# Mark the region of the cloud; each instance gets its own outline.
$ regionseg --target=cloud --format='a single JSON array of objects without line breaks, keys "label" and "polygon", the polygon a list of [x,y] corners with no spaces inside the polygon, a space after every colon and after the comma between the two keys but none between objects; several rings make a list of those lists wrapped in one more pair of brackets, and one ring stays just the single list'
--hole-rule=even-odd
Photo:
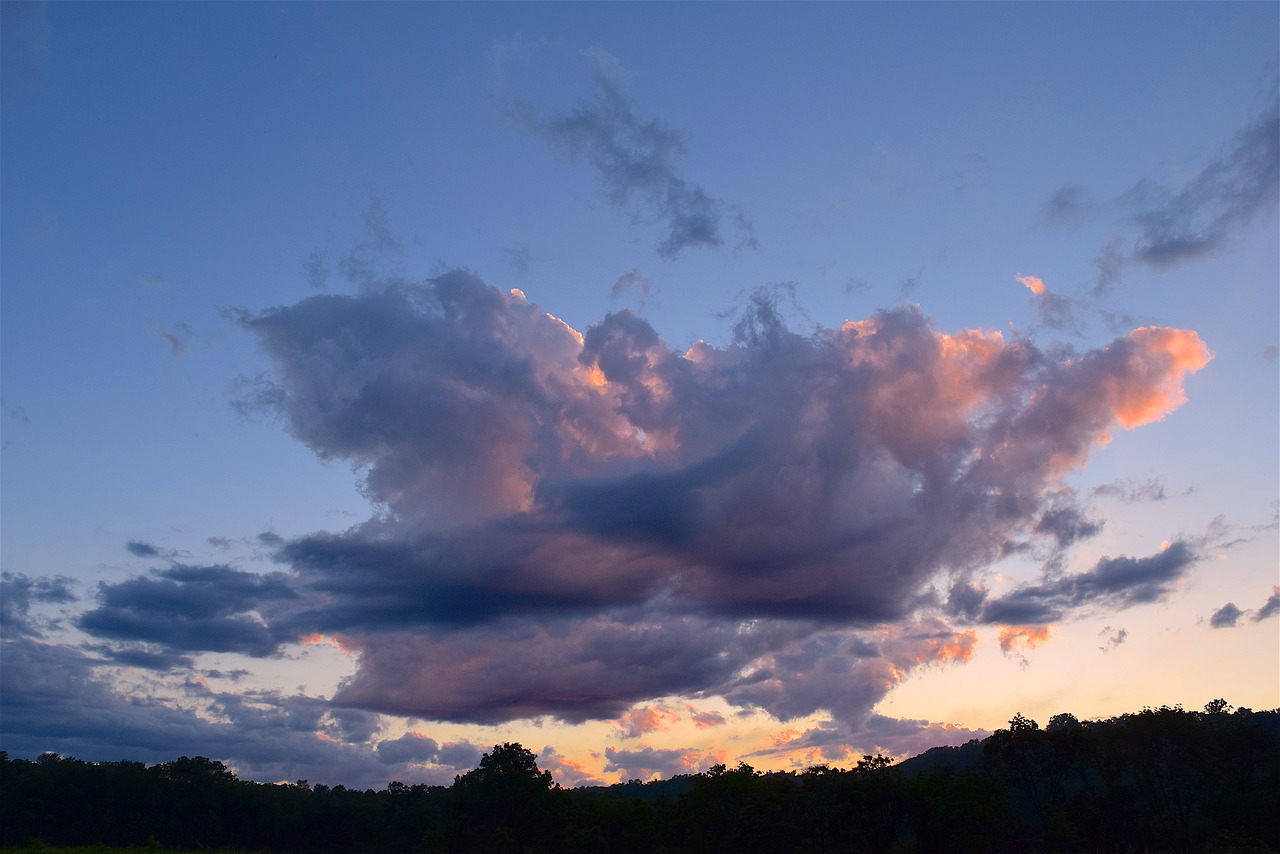
[{"label": "cloud", "polygon": [[163,327],[156,327],[156,331],[159,335],[168,345],[173,359],[180,359],[186,353],[187,340],[194,332],[188,324],[180,322],[176,326],[175,330],[170,330]]},{"label": "cloud", "polygon": [[1097,209],[1097,205],[1086,188],[1076,185],[1069,185],[1060,188],[1047,200],[1041,211],[1042,222],[1048,225],[1073,227],[1079,225],[1089,218]]},{"label": "cloud", "polygon": [[1270,596],[1262,606],[1255,610],[1242,610],[1233,603],[1229,602],[1214,612],[1210,619],[1210,625],[1214,628],[1233,628],[1240,624],[1240,620],[1247,617],[1253,622],[1257,623],[1269,618],[1280,612],[1280,586],[1274,586]]},{"label": "cloud", "polygon": [[1263,606],[1256,611],[1253,618],[1255,622],[1260,622],[1280,612],[1280,587],[1273,587],[1273,591]]},{"label": "cloud", "polygon": [[[1144,177],[1116,199],[1110,206],[1126,220],[1122,231],[1100,251],[1096,261],[1099,273],[1093,292],[1097,296],[1109,288],[1126,264],[1137,263],[1160,270],[1203,259],[1225,250],[1255,223],[1274,216],[1280,196],[1280,106],[1274,83],[1264,109],[1234,133],[1217,154],[1184,183],[1171,183]],[[1082,187],[1070,186],[1057,190],[1044,207],[1043,220],[1050,225],[1076,225],[1099,210]]]},{"label": "cloud", "polygon": [[76,626],[95,636],[126,642],[137,641],[154,644],[171,651],[231,651],[260,656],[274,652],[281,640],[266,623],[262,611],[270,612],[270,605],[297,597],[281,574],[262,576],[223,565],[201,566],[174,564],[169,568],[117,583],[99,583],[97,598],[100,606],[79,616]]},{"label": "cloud", "polygon": [[1010,653],[1022,648],[1032,649],[1051,640],[1052,626],[1004,626],[999,629],[999,644],[1003,652]]},{"label": "cloud", "polygon": [[619,749],[610,746],[605,748],[605,772],[617,772],[623,780],[662,778],[667,779],[680,774],[691,774],[703,771],[718,763],[723,764],[727,755],[725,751],[716,751],[692,749],[661,749],[648,746],[641,746],[630,749]]},{"label": "cloud", "polygon": [[1112,431],[1156,421],[1183,403],[1182,380],[1211,358],[1194,331],[1141,327],[1103,347],[1063,358],[996,331],[938,331],[917,308],[902,307],[801,336],[786,327],[774,292],[752,294],[734,321],[733,343],[676,351],[632,310],[613,312],[581,334],[515,291],[503,292],[460,270],[419,283],[376,282],[351,295],[317,294],[290,306],[233,315],[273,362],[246,405],[265,407],[320,458],[352,464],[376,513],[348,531],[262,541],[287,571],[271,574],[179,565],[99,588],[97,606],[79,618],[79,628],[126,650],[185,655],[209,649],[266,657],[312,634],[335,638],[357,664],[333,697],[334,706],[435,720],[491,724],[546,715],[572,722],[618,718],[661,697],[719,697],[787,719],[826,710],[853,727],[913,669],[965,661],[977,639],[962,623],[1045,624],[1072,612],[1126,607],[1164,597],[1196,557],[1185,543],[1148,558],[1109,557],[1087,572],[1062,575],[990,599],[978,576],[1015,544],[1059,554],[1098,529],[1062,483]]},{"label": "cloud", "polygon": [[616,723],[621,738],[626,739],[638,738],[648,733],[665,731],[681,718],[679,714],[660,706],[642,706],[630,709],[619,718]]},{"label": "cloud", "polygon": [[76,581],[66,576],[32,578],[22,573],[5,572],[0,573],[0,637],[32,636],[39,637],[43,636],[44,622],[32,615],[32,606],[40,604],[64,604],[76,601],[78,597],[71,591]]},{"label": "cloud", "polygon": [[1234,627],[1245,613],[1233,604],[1229,602],[1216,611],[1212,616],[1210,622],[1211,626],[1215,628],[1223,628]]},{"label": "cloud", "polygon": [[465,740],[448,744],[441,744],[424,734],[410,731],[397,739],[386,739],[377,743],[374,751],[379,762],[391,765],[405,764],[418,765],[439,765],[469,768],[479,763],[483,748]]},{"label": "cloud", "polygon": [[1196,554],[1186,542],[1176,542],[1158,553],[1144,558],[1120,557],[1103,557],[1090,571],[1066,575],[1040,584],[1023,586],[995,599],[988,600],[981,612],[985,622],[1023,625],[1056,622],[1071,611],[1092,606],[1116,609],[1163,599],[1197,560]]},{"label": "cloud", "polygon": [[126,549],[132,554],[138,557],[145,558],[162,557],[162,551],[156,546],[148,542],[137,540],[131,540],[126,543]]},{"label": "cloud", "polygon": [[652,283],[639,266],[621,275],[613,284],[610,291],[611,298],[618,300],[630,293],[635,293],[639,302],[642,306],[648,302],[652,288]]},{"label": "cloud", "polygon": [[758,756],[787,756],[795,768],[806,768],[821,764],[838,763],[852,764],[863,756],[879,754],[899,758],[917,755],[933,747],[963,744],[975,738],[983,738],[991,733],[983,729],[971,729],[952,724],[913,719],[897,719],[877,714],[872,714],[854,724],[837,721],[824,722],[803,731],[788,730],[776,735],[774,744],[747,754],[747,758]]},{"label": "cloud", "polygon": [[686,710],[689,714],[690,719],[698,730],[712,728],[724,725],[727,722],[723,715],[718,712],[710,711],[698,711],[691,706],[687,706]]},{"label": "cloud", "polygon": [[1138,230],[1132,258],[1151,267],[1163,268],[1198,259],[1219,251],[1253,222],[1273,214],[1280,198],[1280,108],[1273,94],[1268,108],[1237,132],[1221,154],[1204,166],[1199,173],[1182,187],[1174,189],[1148,180],[1137,183],[1123,199]]},{"label": "cloud", "polygon": [[1046,287],[1040,278],[1033,276],[1019,274],[1015,277],[1017,281],[1029,289],[1033,295],[1040,296],[1046,292]]},{"label": "cloud", "polygon": [[1087,307],[1083,301],[1064,296],[1049,289],[1039,277],[1019,274],[1014,279],[1030,290],[1040,324],[1046,328],[1065,330],[1079,335],[1083,328],[1080,313]]},{"label": "cloud", "polygon": [[1089,493],[1091,497],[1105,497],[1128,503],[1154,502],[1167,500],[1168,494],[1162,481],[1158,478],[1150,478],[1140,484],[1132,481],[1118,481],[1098,485],[1092,488]]},{"label": "cloud", "polygon": [[754,228],[740,211],[677,174],[677,164],[688,148],[684,137],[660,119],[637,116],[625,90],[628,75],[615,58],[599,49],[589,52],[594,64],[593,78],[598,90],[596,99],[583,102],[569,112],[544,115],[525,103],[508,106],[507,115],[524,131],[543,140],[575,161],[583,157],[597,172],[613,205],[630,212],[639,220],[659,223],[666,232],[656,248],[660,256],[670,261],[689,248],[712,248],[724,244],[724,221],[731,222],[739,236],[739,246],[755,248]]},{"label": "cloud", "polygon": [[0,739],[11,756],[32,758],[48,750],[90,761],[172,761],[178,752],[224,760],[241,778],[270,782],[308,777],[311,781],[360,787],[381,787],[394,777],[447,785],[455,774],[473,767],[480,751],[465,742],[438,745],[435,765],[425,766],[408,761],[388,763],[371,741],[378,727],[378,717],[362,711],[333,709],[325,699],[258,691],[235,694],[210,690],[201,680],[167,681],[163,691],[140,696],[118,693],[98,671],[101,663],[70,647],[23,638],[4,640],[0,687]]},{"label": "cloud", "polygon": [[502,251],[508,264],[512,270],[519,274],[524,275],[529,273],[537,260],[527,245],[521,244],[511,247],[504,247]]},{"label": "cloud", "polygon": [[1124,643],[1127,639],[1128,634],[1127,630],[1122,628],[1114,629],[1109,624],[1099,632],[1098,636],[1104,639],[1104,644],[1098,648],[1105,653],[1113,650]]},{"label": "cloud", "polygon": [[575,761],[558,753],[553,747],[548,745],[538,754],[538,767],[551,772],[556,782],[565,787],[607,786],[606,781],[598,777],[581,762]]}]

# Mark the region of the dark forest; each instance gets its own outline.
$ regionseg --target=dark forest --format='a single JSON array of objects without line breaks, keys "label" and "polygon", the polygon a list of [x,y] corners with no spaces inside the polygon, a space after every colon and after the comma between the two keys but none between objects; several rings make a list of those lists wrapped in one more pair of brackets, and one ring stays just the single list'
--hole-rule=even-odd
[{"label": "dark forest", "polygon": [[91,763],[47,753],[30,762],[0,753],[0,844],[33,851],[52,846],[107,846],[155,850],[285,852],[958,852],[1260,852],[1280,850],[1280,710],[1256,712],[1215,700],[1199,712],[1161,706],[1100,721],[1081,721],[1069,713],[1054,716],[1044,728],[1019,714],[986,740],[935,749],[897,764],[881,756],[865,757],[849,770],[817,765],[802,772],[760,772],[746,763],[650,782],[633,781],[606,787],[562,789],[537,765],[535,754],[518,744],[496,745],[475,768],[445,787],[391,782],[379,792],[307,783],[265,784],[239,780],[221,761],[186,757],[149,767],[137,762]]}]

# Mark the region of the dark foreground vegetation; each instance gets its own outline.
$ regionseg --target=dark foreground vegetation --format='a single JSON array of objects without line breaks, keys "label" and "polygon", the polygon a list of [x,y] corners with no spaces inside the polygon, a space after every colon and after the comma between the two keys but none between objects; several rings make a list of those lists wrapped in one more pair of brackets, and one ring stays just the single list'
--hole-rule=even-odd
[{"label": "dark foreground vegetation", "polygon": [[1280,710],[1254,712],[1214,701],[1202,713],[1164,707],[1097,722],[1082,722],[1067,714],[1055,716],[1044,729],[1020,715],[983,742],[933,750],[895,766],[882,757],[866,757],[849,771],[818,766],[801,773],[762,773],[745,764],[660,781],[566,790],[537,768],[534,754],[516,744],[501,744],[449,787],[392,783],[380,791],[306,784],[268,785],[238,780],[222,763],[197,756],[152,766],[131,762],[93,764],[48,753],[33,762],[0,756],[0,845],[25,847],[95,845],[174,850],[226,850],[264,852],[881,852],[1079,852],[1280,852]]}]

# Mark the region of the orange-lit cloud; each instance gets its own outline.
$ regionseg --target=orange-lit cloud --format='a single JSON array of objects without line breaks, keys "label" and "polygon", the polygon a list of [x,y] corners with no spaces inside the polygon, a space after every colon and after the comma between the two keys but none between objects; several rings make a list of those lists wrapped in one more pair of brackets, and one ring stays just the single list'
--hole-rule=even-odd
[{"label": "orange-lit cloud", "polygon": [[640,706],[632,709],[621,716],[615,723],[623,738],[636,738],[647,733],[666,731],[681,719],[679,714],[662,706]]},{"label": "orange-lit cloud", "polygon": [[353,655],[352,651],[347,648],[335,637],[328,635],[317,633],[313,633],[300,639],[300,643],[307,646],[322,645],[332,646],[345,656],[351,658]]},{"label": "orange-lit cloud", "polygon": [[1041,279],[1035,276],[1025,275],[1020,274],[1015,277],[1017,281],[1025,286],[1035,295],[1040,295],[1046,293],[1046,287]]},{"label": "orange-lit cloud", "polygon": [[793,742],[802,736],[802,731],[794,728],[787,728],[774,733],[769,734],[765,737],[771,747],[778,747]]},{"label": "orange-lit cloud", "polygon": [[1214,356],[1194,331],[1159,327],[1142,327],[1130,333],[1127,340],[1146,357],[1142,371],[1135,371],[1131,383],[1114,387],[1116,419],[1127,429],[1159,420],[1187,401],[1182,384],[1185,375],[1203,369]]},{"label": "orange-lit cloud", "polygon": [[1052,626],[1004,626],[999,628],[999,644],[1002,650],[1007,653],[1013,652],[1020,647],[1031,649],[1048,642],[1051,638]]}]

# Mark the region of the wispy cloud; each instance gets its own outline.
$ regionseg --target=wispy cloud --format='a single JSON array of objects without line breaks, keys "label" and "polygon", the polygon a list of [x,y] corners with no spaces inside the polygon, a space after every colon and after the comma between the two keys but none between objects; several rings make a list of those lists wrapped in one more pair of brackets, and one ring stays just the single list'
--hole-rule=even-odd
[{"label": "wispy cloud", "polygon": [[1109,624],[1099,632],[1098,637],[1103,639],[1103,645],[1099,647],[1100,651],[1106,653],[1114,650],[1127,641],[1128,631],[1123,628],[1113,629]]},{"label": "wispy cloud", "polygon": [[1231,246],[1254,224],[1274,216],[1280,199],[1280,102],[1274,81],[1264,108],[1237,131],[1193,176],[1181,182],[1144,177],[1107,205],[1097,204],[1085,188],[1073,184],[1057,189],[1044,206],[1041,217],[1046,224],[1072,226],[1110,210],[1124,219],[1122,229],[1097,255],[1098,276],[1093,290],[1096,297],[1110,288],[1126,264],[1137,263],[1160,270],[1216,255]]},{"label": "wispy cloud", "polygon": [[627,74],[617,59],[599,49],[588,52],[594,64],[593,77],[598,91],[596,99],[583,102],[568,112],[544,114],[530,104],[510,104],[506,109],[507,116],[526,132],[541,139],[572,159],[584,159],[595,169],[611,203],[643,221],[659,223],[665,232],[656,249],[661,257],[672,260],[688,249],[719,247],[725,242],[726,225],[737,233],[737,246],[754,249],[756,242],[752,225],[739,208],[715,197],[680,174],[677,166],[688,146],[685,136],[658,118],[638,116],[626,92]]}]

